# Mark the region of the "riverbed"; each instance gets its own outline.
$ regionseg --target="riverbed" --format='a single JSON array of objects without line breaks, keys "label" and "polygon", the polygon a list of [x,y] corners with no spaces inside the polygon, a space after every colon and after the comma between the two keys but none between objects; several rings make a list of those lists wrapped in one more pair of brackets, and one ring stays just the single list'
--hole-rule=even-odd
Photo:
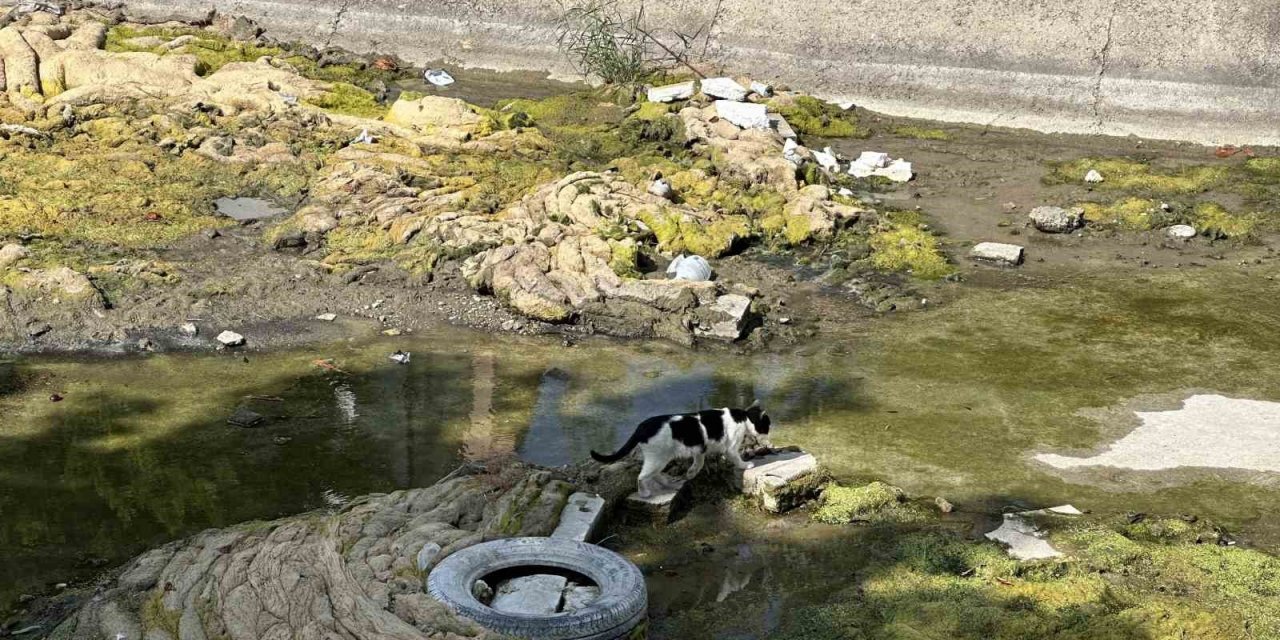
[{"label": "riverbed", "polygon": [[[995,514],[1011,506],[1031,508],[1067,502],[1096,513],[1192,514],[1221,522],[1245,543],[1273,550],[1280,544],[1280,518],[1271,507],[1280,493],[1275,474],[1254,470],[1187,468],[1149,470],[1091,466],[1066,473],[1035,458],[1049,452],[1084,458],[1133,431],[1138,409],[1174,410],[1197,390],[1261,401],[1280,401],[1280,344],[1267,320],[1280,314],[1280,301],[1250,294],[1258,274],[1214,269],[1134,280],[1090,275],[1052,287],[971,282],[966,296],[938,309],[858,323],[815,343],[745,355],[691,351],[664,343],[587,339],[568,347],[560,338],[485,334],[444,326],[409,336],[348,341],[277,352],[172,353],[122,357],[21,356],[0,362],[0,553],[0,599],[11,603],[21,594],[50,592],[57,583],[79,583],[147,548],[203,529],[324,507],[361,494],[429,484],[454,469],[461,459],[514,453],[531,462],[552,466],[585,460],[591,449],[612,450],[644,416],[761,401],[775,419],[775,443],[799,445],[815,453],[840,479],[889,481],[918,496],[943,496],[965,512]],[[265,418],[257,428],[232,427],[226,419],[241,406]],[[387,359],[397,349],[413,354],[404,366]]]}]

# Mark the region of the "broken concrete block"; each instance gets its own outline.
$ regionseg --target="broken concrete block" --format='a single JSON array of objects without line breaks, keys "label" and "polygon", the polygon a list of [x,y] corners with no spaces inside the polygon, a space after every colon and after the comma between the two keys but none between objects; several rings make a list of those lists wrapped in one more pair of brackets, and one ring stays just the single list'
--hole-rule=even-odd
[{"label": "broken concrete block", "polygon": [[750,83],[750,88],[752,92],[762,97],[767,98],[773,96],[773,90],[771,85],[756,81]]},{"label": "broken concrete block", "polygon": [[683,485],[679,488],[655,493],[648,497],[642,497],[637,493],[630,494],[624,502],[623,516],[625,521],[630,524],[667,524],[671,522],[673,513],[688,499],[688,494]]},{"label": "broken concrete block", "polygon": [[969,256],[974,259],[995,262],[1012,266],[1020,265],[1024,258],[1024,248],[1018,245],[990,242],[983,242],[973,247]]},{"label": "broken concrete block", "polygon": [[572,539],[582,542],[586,542],[594,536],[603,519],[605,501],[601,496],[578,492],[571,495],[562,511],[559,524],[550,537]]},{"label": "broken concrete block", "polygon": [[995,530],[985,534],[986,538],[1005,544],[1008,548],[1008,552],[1010,556],[1020,560],[1034,560],[1058,557],[1064,555],[1043,539],[1043,533],[1037,528],[1030,521],[1018,514],[1005,514],[1001,526]]},{"label": "broken concrete block", "polygon": [[694,81],[686,82],[650,88],[647,92],[647,97],[650,102],[656,102],[667,103],[682,100],[686,100],[692,97],[696,90],[696,85]]},{"label": "broken concrete block", "polygon": [[733,79],[726,77],[704,79],[701,82],[701,87],[702,93],[709,97],[724,100],[736,101],[741,102],[747,97],[748,91]]},{"label": "broken concrete block", "polygon": [[813,151],[813,157],[821,167],[830,171],[839,171],[839,161],[835,153],[830,147],[826,147],[823,151]]},{"label": "broken concrete block", "polygon": [[776,114],[772,113],[767,115],[771,128],[775,130],[780,136],[787,140],[793,140],[798,137],[796,132],[781,114]]},{"label": "broken concrete block", "polygon": [[568,581],[565,577],[547,574],[538,574],[513,578],[498,585],[493,599],[489,606],[493,609],[507,613],[533,615],[551,615],[557,613]]},{"label": "broken concrete block", "polygon": [[1041,206],[1031,210],[1029,217],[1036,228],[1044,233],[1069,233],[1083,225],[1083,218],[1084,210],[1080,208],[1065,209],[1060,207],[1050,206]]},{"label": "broken concrete block", "polygon": [[316,316],[315,319],[320,321],[331,322],[336,321],[337,315],[333,313],[325,313]]},{"label": "broken concrete block", "polygon": [[742,493],[757,497],[762,508],[773,513],[780,513],[793,509],[818,496],[826,482],[825,475],[820,472],[817,460],[812,454],[796,451],[769,454],[752,460],[752,467],[742,472],[741,481]]},{"label": "broken concrete block", "polygon": [[764,104],[745,103],[726,100],[716,100],[715,105],[717,115],[722,119],[744,129],[769,129],[771,125],[767,112],[767,108]]},{"label": "broken concrete block", "polygon": [[698,309],[698,315],[704,320],[695,327],[696,336],[728,341],[735,341],[741,337],[750,316],[751,299],[739,294],[727,294],[718,297],[712,306]]},{"label": "broken concrete block", "polygon": [[1091,169],[1087,173],[1084,178],[1085,182],[1094,184],[1104,182],[1104,177],[1096,170]]}]

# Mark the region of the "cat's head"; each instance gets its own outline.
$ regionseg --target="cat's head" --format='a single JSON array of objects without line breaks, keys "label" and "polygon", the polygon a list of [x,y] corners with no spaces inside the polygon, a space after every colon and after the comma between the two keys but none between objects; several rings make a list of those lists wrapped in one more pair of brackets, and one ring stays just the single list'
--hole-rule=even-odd
[{"label": "cat's head", "polygon": [[747,418],[753,432],[758,438],[766,438],[770,432],[771,426],[771,419],[759,404],[758,399],[746,409]]}]

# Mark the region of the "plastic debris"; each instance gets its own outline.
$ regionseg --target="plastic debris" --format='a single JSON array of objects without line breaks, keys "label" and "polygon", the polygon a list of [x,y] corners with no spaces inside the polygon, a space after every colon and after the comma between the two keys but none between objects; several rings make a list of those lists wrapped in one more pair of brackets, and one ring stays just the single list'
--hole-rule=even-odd
[{"label": "plastic debris", "polygon": [[398,350],[389,356],[390,360],[399,364],[409,364],[411,359],[411,352],[406,352]]},{"label": "plastic debris", "polygon": [[1091,169],[1087,173],[1084,178],[1085,182],[1090,183],[1100,183],[1104,181],[1104,177],[1096,170]]},{"label": "plastic debris", "polygon": [[1020,560],[1034,560],[1058,557],[1063,555],[1044,539],[1044,533],[1024,518],[1017,514],[1004,514],[1001,526],[995,530],[984,534],[989,539],[1003,543],[1008,547],[1008,555]]},{"label": "plastic debris", "polygon": [[673,189],[669,182],[660,177],[653,180],[647,189],[648,193],[658,197],[670,200],[674,194]]},{"label": "plastic debris", "polygon": [[863,178],[874,176],[881,176],[897,182],[908,182],[914,175],[911,163],[901,159],[891,161],[888,153],[876,152],[862,152],[856,160],[851,163],[848,173],[854,177]]},{"label": "plastic debris", "polygon": [[800,154],[801,146],[792,139],[787,139],[784,144],[783,153],[784,159],[798,166],[803,162],[803,158]]},{"label": "plastic debris", "polygon": [[830,147],[826,147],[823,151],[813,151],[813,156],[820,166],[830,171],[839,171],[839,161],[835,153]]},{"label": "plastic debris", "polygon": [[455,79],[446,71],[442,69],[433,69],[424,71],[424,79],[429,83],[435,86],[442,87],[448,86],[454,83]]},{"label": "plastic debris", "polygon": [[647,98],[651,102],[667,103],[682,100],[686,100],[692,97],[696,90],[696,85],[694,81],[690,81],[681,83],[649,88],[647,92]]},{"label": "plastic debris", "polygon": [[711,280],[712,270],[710,265],[705,258],[697,255],[679,255],[671,262],[667,269],[667,274],[674,274],[673,279],[699,282]]},{"label": "plastic debris", "polygon": [[370,134],[367,128],[361,131],[360,135],[353,140],[351,144],[373,144],[376,140],[374,136]]},{"label": "plastic debris", "polygon": [[767,129],[771,128],[766,106],[762,104],[746,103],[727,100],[717,100],[715,104],[717,115],[721,118],[739,127],[746,129]]},{"label": "plastic debris", "polygon": [[709,97],[726,100],[737,101],[745,100],[749,91],[731,78],[724,77],[705,79],[701,81],[701,87],[702,93]]}]

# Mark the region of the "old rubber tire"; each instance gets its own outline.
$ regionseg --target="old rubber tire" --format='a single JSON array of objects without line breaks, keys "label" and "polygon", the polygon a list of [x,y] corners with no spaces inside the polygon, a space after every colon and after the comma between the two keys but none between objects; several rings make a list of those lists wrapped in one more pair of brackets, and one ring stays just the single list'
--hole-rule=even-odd
[{"label": "old rubber tire", "polygon": [[[593,545],[566,539],[536,537],[503,539],[470,546],[447,557],[432,570],[428,578],[428,590],[432,596],[462,616],[475,621],[485,628],[509,636],[530,640],[610,640],[620,637],[644,620],[647,610],[647,592],[643,576],[635,565],[612,551]],[[472,596],[472,587],[477,580],[498,571],[522,566],[554,567],[576,572],[590,578],[601,590],[600,596],[582,609],[546,616],[503,613],[487,606]]]}]

